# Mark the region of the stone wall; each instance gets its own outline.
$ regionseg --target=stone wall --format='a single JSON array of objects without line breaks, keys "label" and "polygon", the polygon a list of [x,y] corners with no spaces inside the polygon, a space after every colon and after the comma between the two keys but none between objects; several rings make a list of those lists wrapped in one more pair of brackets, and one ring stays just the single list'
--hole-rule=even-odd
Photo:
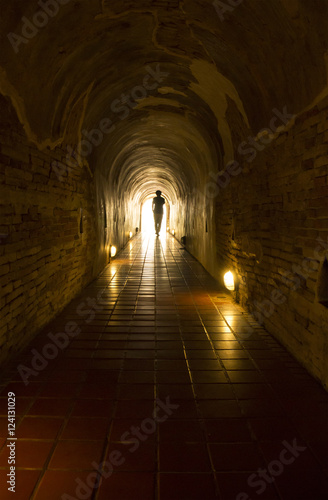
[{"label": "stone wall", "polygon": [[25,134],[8,102],[3,98],[0,103],[2,118],[0,129],[0,238],[0,278],[1,282],[0,299],[0,363],[25,344],[65,306],[94,276],[93,267],[95,252],[95,238],[93,180],[85,169],[77,168],[65,173],[61,181],[52,166],[52,161],[64,159],[64,149],[39,151],[36,146],[28,142]]},{"label": "stone wall", "polygon": [[[328,308],[319,301],[318,288],[321,272],[327,272],[327,266],[324,261],[328,254],[328,100],[325,99],[284,126],[274,134],[258,137],[255,145],[246,152],[246,143],[239,147],[249,133],[240,120],[240,133],[234,137],[235,151],[240,151],[243,155],[236,155],[237,164],[230,168],[230,174],[220,176],[221,188],[215,199],[216,209],[216,239],[218,274],[230,268],[235,270],[239,278],[239,299],[269,331],[280,340],[308,370],[327,387],[328,383]],[[321,288],[325,291],[325,284]]]}]

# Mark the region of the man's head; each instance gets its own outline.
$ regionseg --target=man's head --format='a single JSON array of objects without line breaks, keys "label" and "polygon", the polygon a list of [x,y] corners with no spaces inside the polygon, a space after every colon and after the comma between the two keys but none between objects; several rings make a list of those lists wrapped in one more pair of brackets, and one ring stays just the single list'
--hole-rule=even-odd
[{"label": "man's head", "polygon": [[162,194],[160,190],[157,190],[156,193],[157,196],[161,196],[161,194]]}]

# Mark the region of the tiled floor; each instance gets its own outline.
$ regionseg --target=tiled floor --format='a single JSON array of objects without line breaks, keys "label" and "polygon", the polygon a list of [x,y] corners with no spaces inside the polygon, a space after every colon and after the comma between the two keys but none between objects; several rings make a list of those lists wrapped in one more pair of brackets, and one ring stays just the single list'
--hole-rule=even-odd
[{"label": "tiled floor", "polygon": [[[171,236],[164,240],[139,234],[119,256],[33,343],[11,367],[2,383],[0,418],[0,487],[2,500],[70,500],[74,499],[115,500],[328,500],[328,395],[283,348],[228,297],[196,261]],[[7,397],[9,390],[16,394],[16,495],[7,491]]]}]

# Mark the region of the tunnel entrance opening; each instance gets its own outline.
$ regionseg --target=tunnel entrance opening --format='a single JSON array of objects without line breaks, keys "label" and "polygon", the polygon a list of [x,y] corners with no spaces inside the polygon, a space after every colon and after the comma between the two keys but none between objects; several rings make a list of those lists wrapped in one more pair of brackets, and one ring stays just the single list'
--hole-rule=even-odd
[{"label": "tunnel entrance opening", "polygon": [[[152,209],[152,201],[153,197],[144,202],[142,206],[141,215],[141,231],[155,235],[154,221]],[[166,204],[164,206],[162,223],[161,227],[160,236],[165,237],[166,235],[167,219],[167,209]],[[167,199],[166,202],[167,204]]]}]

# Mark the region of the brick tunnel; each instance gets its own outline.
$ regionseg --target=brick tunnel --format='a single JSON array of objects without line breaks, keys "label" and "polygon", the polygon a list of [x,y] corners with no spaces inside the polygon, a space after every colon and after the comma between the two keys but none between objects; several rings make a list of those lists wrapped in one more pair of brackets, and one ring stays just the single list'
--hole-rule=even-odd
[{"label": "brick tunnel", "polygon": [[[2,0],[0,55],[0,365],[0,499],[39,500],[324,500],[328,499],[328,87],[327,80],[328,0],[169,0],[97,0],[17,0],[13,6]],[[162,228],[156,237],[153,223],[152,200],[159,189],[165,201]]]}]

